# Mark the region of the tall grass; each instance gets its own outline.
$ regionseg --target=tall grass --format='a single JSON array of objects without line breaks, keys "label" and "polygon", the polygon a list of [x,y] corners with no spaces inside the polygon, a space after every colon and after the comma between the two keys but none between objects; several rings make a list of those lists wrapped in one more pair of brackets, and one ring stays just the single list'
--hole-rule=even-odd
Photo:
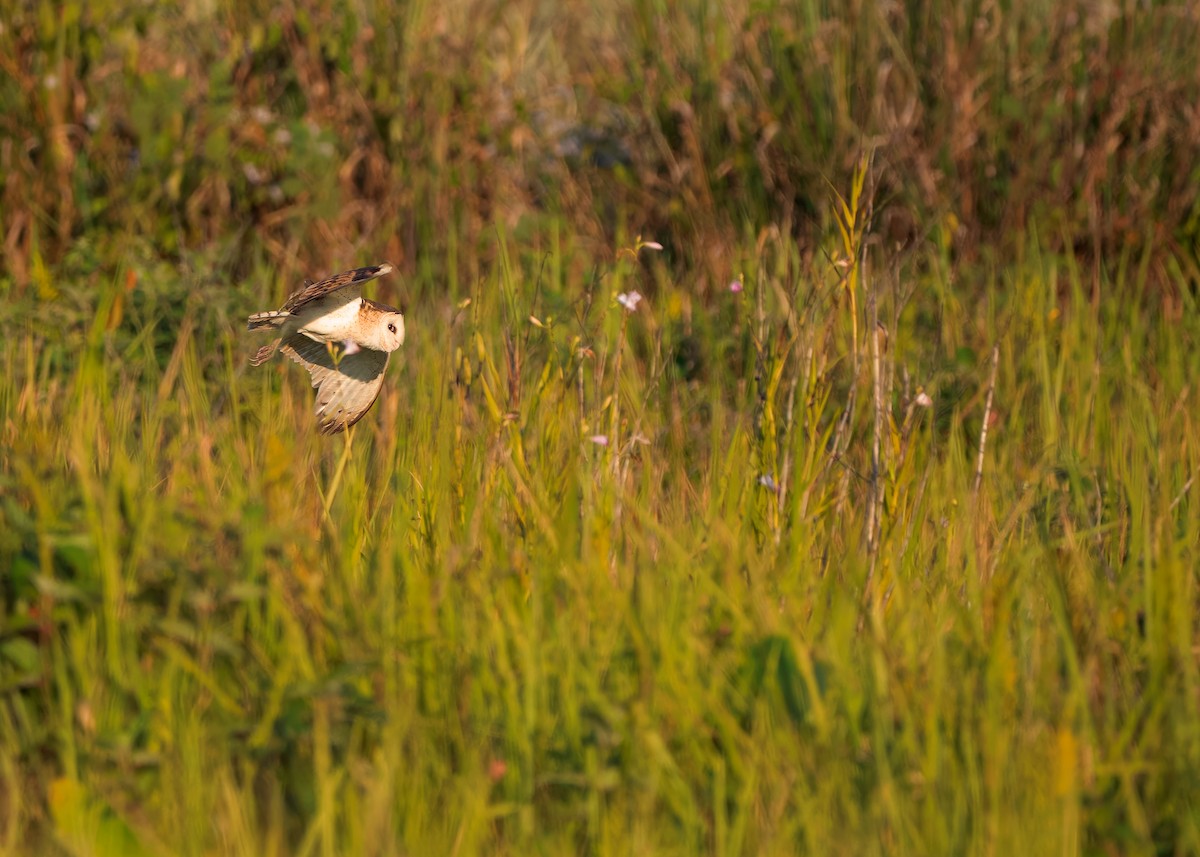
[{"label": "tall grass", "polygon": [[[995,853],[1195,848],[1195,524],[1196,425],[1189,405],[1195,313],[1172,321],[1134,300],[1095,305],[1073,265],[1038,250],[997,276],[983,305],[966,307],[925,278],[881,349],[884,433],[874,471],[870,328],[860,318],[857,371],[843,266],[806,268],[786,241],[747,257],[746,290],[711,308],[704,342],[722,353],[688,381],[669,351],[670,266],[646,249],[584,282],[549,275],[566,268],[567,240],[556,256],[524,268],[513,248],[462,309],[430,302],[409,312],[411,336],[380,403],[353,433],[353,452],[336,496],[324,497],[343,444],[314,432],[306,379],[285,368],[248,372],[249,345],[215,308],[192,301],[178,327],[132,301],[113,324],[132,277],[105,284],[90,310],[60,332],[30,321],[4,344],[4,475],[3,828],[6,851],[80,853],[446,853],[554,851]],[[991,343],[1000,349],[981,485],[973,486]],[[654,278],[661,291],[629,314],[612,297]],[[941,344],[920,331],[923,314],[958,320]],[[876,289],[877,311],[893,299],[868,268],[859,287]]]},{"label": "tall grass", "polygon": [[[1066,17],[1090,5],[986,7],[975,18],[935,3],[829,12],[818,5],[635,4],[630,14],[489,4],[222,9],[195,4],[175,13],[102,3],[22,6],[0,32],[10,76],[2,80],[5,237],[0,394],[0,852],[16,854],[1190,853],[1200,850],[1197,631],[1198,317],[1184,178],[1142,199],[1139,182],[1192,164],[1191,148],[1153,144],[1158,121],[1195,89],[1194,68],[1179,68],[1189,18],[1170,5],[1069,30]],[[348,436],[317,434],[307,377],[283,362],[252,370],[242,321],[306,277],[390,258],[404,275],[376,284],[383,299],[407,304],[408,336],[376,406]],[[906,134],[1004,132],[966,148],[880,137],[868,93],[900,91],[921,103]],[[1050,146],[1101,208],[1082,213],[1035,177],[1031,160],[1078,118],[1076,146]],[[1138,103],[1085,96],[1063,114],[1050,109],[1069,76],[1163,81]],[[1001,92],[1028,96],[1028,130],[993,115]],[[949,182],[921,200],[902,188],[925,168]],[[1154,57],[1117,75],[1112,56],[1133,56],[1168,31]],[[1117,209],[1162,219],[1120,233]]]}]

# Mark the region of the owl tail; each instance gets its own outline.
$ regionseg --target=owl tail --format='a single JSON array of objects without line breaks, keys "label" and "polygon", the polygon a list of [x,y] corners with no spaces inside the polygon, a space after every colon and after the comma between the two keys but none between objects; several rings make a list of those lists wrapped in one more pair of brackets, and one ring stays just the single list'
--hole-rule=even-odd
[{"label": "owl tail", "polygon": [[252,331],[267,328],[278,328],[282,326],[291,315],[289,312],[277,311],[268,311],[252,314],[248,319],[248,330]]}]

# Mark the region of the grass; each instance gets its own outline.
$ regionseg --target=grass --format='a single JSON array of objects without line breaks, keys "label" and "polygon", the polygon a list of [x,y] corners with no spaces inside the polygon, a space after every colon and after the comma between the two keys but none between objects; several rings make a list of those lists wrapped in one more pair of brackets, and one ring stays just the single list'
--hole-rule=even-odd
[{"label": "grass", "polygon": [[[955,18],[923,42],[921,25],[946,9],[909,3],[904,22],[817,8],[636,4],[631,16],[517,14],[487,3],[378,13],[313,4],[260,14],[188,5],[174,21],[118,4],[29,5],[6,27],[3,143],[40,135],[4,179],[0,405],[0,854],[1183,854],[1200,852],[1197,581],[1198,311],[1185,146],[1157,146],[1153,123],[1196,86],[1177,34],[1120,80],[1160,80],[1139,103],[1084,99],[1066,119],[1050,110],[1068,75],[1099,75],[1177,20],[1166,5],[1077,37],[1052,15],[1047,28],[1095,59],[1070,68],[1026,23],[1047,10],[1018,3],[986,28]],[[306,376],[282,361],[252,371],[244,316],[277,302],[300,278],[388,258],[402,274],[377,283],[382,300],[405,303],[408,333],[377,405],[348,436],[318,435]],[[904,49],[914,81],[945,79],[960,101],[977,85],[980,109],[952,121],[942,91],[917,85],[925,118],[851,162],[878,83],[881,52]],[[990,110],[1002,79],[1025,86],[1029,128]],[[991,163],[1031,164],[1050,150],[1063,161],[1061,189]],[[581,120],[550,134],[557,80],[575,85]],[[943,69],[966,33],[990,75]],[[948,184],[922,199],[903,182],[937,163]],[[1153,193],[1106,177],[1124,163],[1138,176],[1173,175]],[[801,102],[828,104],[807,124],[765,130]],[[993,135],[977,149],[907,135],[971,132]],[[1105,121],[1136,133],[1105,149]],[[1074,209],[1077,198],[1112,202],[1099,216]],[[1059,147],[1061,119],[1084,143]],[[53,62],[61,87],[34,86]],[[633,312],[616,299],[635,290],[645,297]],[[1120,217],[1155,212],[1140,232]]]},{"label": "grass", "polygon": [[[325,853],[686,852],[1070,852],[1104,847],[1190,851],[1195,845],[1195,522],[1196,424],[1187,400],[1196,368],[1194,311],[1172,321],[1132,300],[1093,305],[1071,264],[1038,252],[997,277],[985,305],[967,308],[934,287],[901,314],[881,360],[890,378],[878,477],[871,477],[871,369],[848,373],[849,323],[837,266],[786,279],[767,272],[800,268],[785,245],[763,251],[744,290],[711,311],[732,322],[711,336],[726,354],[689,383],[671,358],[661,313],[674,290],[667,263],[646,249],[590,282],[548,278],[565,260],[498,270],[461,310],[435,303],[409,311],[411,336],[380,403],[356,429],[344,477],[326,515],[323,497],[343,448],[315,433],[306,380],[294,371],[247,369],[251,343],[214,308],[192,301],[178,328],[133,304],[112,324],[132,277],[106,283],[88,317],[57,333],[29,320],[4,346],[4,589],[3,826],[6,849],[88,853]],[[1000,353],[981,486],[973,484],[992,341]],[[629,314],[612,297],[655,277],[668,287]],[[917,326],[922,310],[963,325],[939,344]],[[899,382],[906,372],[934,401],[927,413]],[[542,308],[556,301],[576,308],[557,322]],[[858,413],[841,421],[854,390]]]}]

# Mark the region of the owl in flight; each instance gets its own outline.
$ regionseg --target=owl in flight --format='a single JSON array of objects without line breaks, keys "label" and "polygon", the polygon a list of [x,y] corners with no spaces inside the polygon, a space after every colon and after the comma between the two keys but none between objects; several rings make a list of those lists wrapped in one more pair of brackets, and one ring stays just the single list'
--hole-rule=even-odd
[{"label": "owl in flight", "polygon": [[403,343],[405,335],[404,317],[398,309],[361,297],[363,283],[392,272],[392,266],[386,263],[343,272],[317,283],[308,282],[288,299],[278,311],[265,311],[248,316],[248,330],[274,330],[278,338],[261,348],[250,361],[256,367],[271,358],[278,350],[307,369],[317,390],[315,411],[322,434],[336,434],[355,424],[373,405],[381,389],[389,355]]}]

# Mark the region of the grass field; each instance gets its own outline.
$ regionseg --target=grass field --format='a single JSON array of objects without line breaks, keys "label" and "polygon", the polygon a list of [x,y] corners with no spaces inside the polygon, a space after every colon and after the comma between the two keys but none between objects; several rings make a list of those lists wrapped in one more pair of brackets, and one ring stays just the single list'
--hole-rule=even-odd
[{"label": "grass field", "polygon": [[[1195,15],[1167,3],[1127,16],[1090,3],[976,9],[915,0],[887,13],[866,5],[608,2],[584,9],[476,0],[459,4],[228,6],[195,2],[173,12],[117,3],[25,3],[0,30],[0,241],[0,801],[0,853],[25,855],[914,854],[1200,854],[1200,654],[1197,190]],[[387,259],[399,270],[368,294],[405,307],[408,332],[376,407],[346,436],[317,434],[307,376],[283,360],[252,370],[245,315],[277,305],[300,280]]]}]

